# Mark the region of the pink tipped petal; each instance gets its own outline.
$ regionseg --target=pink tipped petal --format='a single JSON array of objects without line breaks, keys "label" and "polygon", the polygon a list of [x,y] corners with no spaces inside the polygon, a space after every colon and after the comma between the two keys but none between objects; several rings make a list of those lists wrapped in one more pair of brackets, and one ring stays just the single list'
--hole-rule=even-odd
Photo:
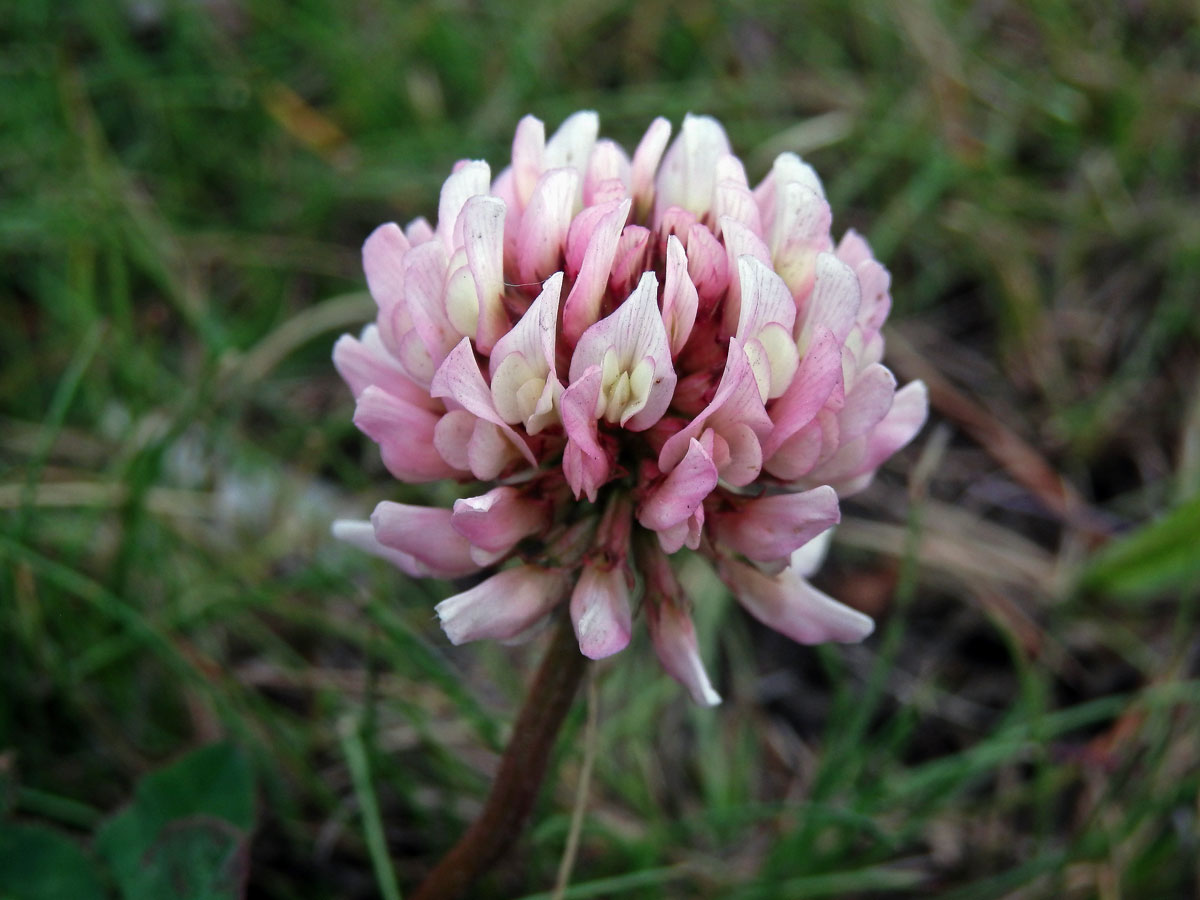
[{"label": "pink tipped petal", "polygon": [[571,596],[570,611],[581,653],[591,659],[601,659],[617,653],[628,645],[632,628],[632,616],[628,586],[622,566],[604,567],[589,563],[584,568]]},{"label": "pink tipped petal", "polygon": [[475,546],[491,552],[507,551],[523,538],[541,530],[549,524],[547,504],[527,497],[516,488],[502,485],[480,496],[455,500],[450,523],[455,531]]},{"label": "pink tipped petal", "polygon": [[859,491],[868,485],[876,469],[888,458],[912,440],[924,425],[928,414],[928,392],[923,382],[916,381],[910,383],[896,393],[887,415],[867,434],[842,446],[833,457],[808,473],[807,478],[826,482],[835,486],[843,496]]},{"label": "pink tipped petal", "polygon": [[458,577],[477,571],[479,567],[470,557],[470,543],[451,527],[451,511],[446,509],[422,507],[384,501],[377,506],[371,518],[377,540],[384,546],[408,555],[442,577]]},{"label": "pink tipped petal", "polygon": [[561,398],[561,410],[564,428],[568,438],[563,461],[564,474],[577,499],[584,493],[591,502],[595,502],[598,489],[608,478],[610,471],[610,462],[598,439],[596,407],[600,397],[602,374],[599,366],[593,366],[585,372],[564,391]]},{"label": "pink tipped petal", "polygon": [[670,122],[661,116],[654,120],[637,146],[633,157],[631,169],[631,190],[637,206],[637,215],[640,220],[648,212],[654,201],[654,176],[670,137],[672,128]]},{"label": "pink tipped petal", "polygon": [[812,283],[815,259],[818,253],[830,249],[829,229],[831,222],[831,212],[827,201],[809,187],[797,181],[779,186],[777,198],[777,209],[769,241],[775,270],[779,273],[795,296],[800,297],[807,293]]},{"label": "pink tipped petal", "polygon": [[710,455],[698,440],[690,439],[688,451],[683,459],[658,486],[651,491],[638,507],[637,517],[640,524],[650,530],[661,531],[686,522],[699,510],[704,500],[716,487],[718,480],[717,468]]},{"label": "pink tipped petal", "polygon": [[609,289],[619,296],[628,294],[639,280],[646,267],[646,255],[650,244],[651,232],[640,225],[627,225],[623,230],[614,257],[614,261],[609,280]]},{"label": "pink tipped petal", "polygon": [[543,161],[545,146],[545,131],[543,122],[532,115],[527,115],[519,121],[514,137],[512,152],[512,173],[514,193],[521,211],[528,205],[543,169]]},{"label": "pink tipped petal", "polygon": [[[572,221],[567,238],[565,254],[568,278],[576,278],[580,272],[593,237],[597,229],[613,211],[619,209],[623,200],[613,200],[587,207],[578,214]],[[617,235],[619,239],[621,226],[617,225]]]},{"label": "pink tipped petal", "polygon": [[781,446],[810,422],[826,403],[842,378],[841,349],[831,332],[821,325],[814,330],[812,339],[807,351],[786,391],[771,405],[770,414],[774,427],[763,446],[764,457],[769,460]]},{"label": "pink tipped petal", "polygon": [[595,144],[588,163],[583,186],[584,206],[590,206],[597,202],[597,194],[602,195],[613,189],[612,184],[616,182],[616,189],[620,194],[622,199],[627,194],[631,178],[630,161],[620,146],[610,140],[600,140]]},{"label": "pink tipped petal", "polygon": [[793,298],[780,277],[761,261],[751,256],[742,256],[737,262],[742,293],[742,301],[736,335],[739,339],[744,340],[755,336],[769,324],[781,324],[791,333],[796,317],[796,308]]},{"label": "pink tipped petal", "polygon": [[631,207],[631,200],[625,200],[613,205],[591,232],[578,276],[565,302],[563,317],[563,333],[569,344],[576,343],[585,330],[598,319],[620,236]]},{"label": "pink tipped petal", "polygon": [[481,420],[465,410],[456,409],[448,412],[437,422],[433,437],[433,444],[439,455],[449,465],[463,472],[470,472],[471,466],[468,449],[476,427]]},{"label": "pink tipped petal", "polygon": [[587,369],[598,365],[602,371],[601,395],[598,415],[631,431],[645,430],[658,421],[669,406],[676,382],[666,331],[657,303],[657,280],[653,272],[646,272],[629,298],[611,315],[589,327],[580,338],[571,362],[570,376],[573,383]]},{"label": "pink tipped petal", "polygon": [[567,167],[574,168],[581,172],[585,170],[597,138],[599,127],[599,117],[595,111],[581,111],[573,114],[566,119],[552,137],[546,143],[544,155],[546,169]]},{"label": "pink tipped petal", "polygon": [[509,424],[523,423],[531,436],[558,421],[558,402],[563,389],[557,377],[555,353],[555,335],[563,275],[555,272],[545,283],[542,292],[514,327],[495,346],[489,360],[492,396],[498,413]]},{"label": "pink tipped petal", "polygon": [[688,229],[686,247],[690,276],[697,289],[701,309],[709,310],[725,292],[730,282],[730,268],[725,249],[708,228],[698,222]]},{"label": "pink tipped petal", "polygon": [[677,357],[687,342],[694,325],[698,308],[698,296],[695,286],[688,275],[687,258],[682,244],[675,235],[669,235],[667,241],[665,280],[662,305],[662,317],[668,337],[672,358]]},{"label": "pink tipped petal", "polygon": [[422,216],[414,219],[405,226],[404,234],[409,243],[414,247],[434,239],[436,235],[429,222]]},{"label": "pink tipped petal", "polygon": [[370,385],[359,395],[353,423],[379,445],[384,464],[392,475],[403,481],[419,483],[455,477],[461,474],[442,459],[433,446],[433,435],[438,422],[437,414],[396,397],[379,387]]},{"label": "pink tipped petal", "polygon": [[540,282],[559,269],[572,218],[574,201],[580,177],[575,169],[560,168],[547,171],[540,179],[529,204],[522,217],[517,245],[518,271],[522,282]]},{"label": "pink tipped petal", "polygon": [[509,323],[502,300],[504,290],[503,275],[503,233],[506,210],[505,203],[493,197],[474,197],[469,200],[463,209],[465,252],[478,296],[478,322],[476,331],[471,335],[482,353],[490,353],[494,345],[509,329]]},{"label": "pink tipped petal", "polygon": [[861,300],[859,282],[853,270],[830,253],[822,253],[817,256],[812,292],[806,304],[802,307],[798,322],[800,329],[799,345],[803,351],[811,338],[812,331],[818,324],[828,328],[839,343],[844,342],[855,323]]},{"label": "pink tipped petal", "polygon": [[798,183],[808,188],[823,198],[825,197],[823,185],[819,176],[813,168],[794,153],[786,152],[776,157],[771,171],[776,184]]},{"label": "pink tipped petal", "polygon": [[747,501],[735,511],[718,513],[709,519],[714,538],[720,543],[753,560],[769,562],[786,558],[819,534],[840,521],[837,495],[831,487],[821,486],[805,492],[771,495]]},{"label": "pink tipped petal", "polygon": [[453,237],[458,218],[465,204],[471,197],[488,194],[490,185],[490,168],[485,161],[464,161],[457,166],[455,170],[443,185],[439,203],[437,233],[441,238],[446,252],[451,253],[455,249]]},{"label": "pink tipped petal", "polygon": [[698,216],[703,216],[711,210],[717,161],[731,150],[728,139],[719,123],[711,117],[687,114],[679,134],[666,152],[656,179],[656,221],[661,218],[661,213],[671,206],[678,206]]},{"label": "pink tipped petal", "polygon": [[363,244],[362,260],[369,290],[380,310],[385,313],[404,302],[404,256],[411,248],[411,244],[395,223],[387,223],[375,229]]},{"label": "pink tipped petal", "polygon": [[382,545],[376,538],[374,528],[369,520],[334,520],[331,529],[334,538],[348,543],[362,551],[388,561],[407,574],[417,578],[436,577],[435,573],[427,566],[419,562],[412,556]]},{"label": "pink tipped petal", "polygon": [[783,394],[793,380],[799,361],[798,352],[792,334],[796,313],[795,303],[783,280],[760,261],[745,255],[737,261],[742,294],[742,301],[736,335],[745,345],[764,402]]},{"label": "pink tipped petal", "polygon": [[516,637],[544,617],[561,601],[569,583],[569,577],[566,573],[525,565],[499,572],[468,591],[457,594],[438,604],[435,609],[448,639],[455,645],[482,639],[507,640]]},{"label": "pink tipped petal", "polygon": [[496,426],[504,436],[531,465],[536,467],[537,461],[525,440],[506,423],[497,411],[493,402],[490,390],[479,369],[469,339],[464,339],[449,353],[435,374],[431,386],[432,396],[452,399],[473,415]]},{"label": "pink tipped petal", "polygon": [[851,440],[868,431],[882,420],[892,405],[896,387],[895,376],[881,364],[873,364],[857,375],[853,387],[846,396],[845,405],[839,415],[839,431],[843,442]]},{"label": "pink tipped petal", "polygon": [[[786,195],[788,188],[800,196],[806,197],[810,194],[823,200],[825,196],[822,184],[814,170],[793,153],[785,153],[776,158],[772,171],[753,192],[762,217],[763,233],[772,236],[772,248],[777,247],[774,238],[778,233],[777,223],[782,215],[786,215],[783,208],[787,202]],[[818,222],[816,227],[808,232],[807,239],[820,241],[822,236]],[[780,227],[786,232],[787,225]]]},{"label": "pink tipped petal", "polygon": [[726,217],[720,221],[729,276],[727,293],[723,305],[722,326],[725,332],[731,334],[735,332],[741,315],[742,297],[741,279],[738,261],[743,257],[752,257],[768,268],[772,266],[770,253],[760,235],[735,220]]},{"label": "pink tipped petal", "polygon": [[479,480],[488,481],[497,478],[520,458],[520,452],[508,431],[490,422],[477,419],[466,447],[468,467],[473,475]]},{"label": "pink tipped petal", "polygon": [[445,305],[445,293],[448,258],[440,242],[431,241],[413,248],[405,257],[405,271],[407,307],[414,329],[435,366],[441,362],[458,337],[458,333],[450,322]]},{"label": "pink tipped petal", "polygon": [[[659,469],[668,473],[685,457],[692,439],[701,437],[706,428],[710,427],[719,435],[726,446],[725,454],[714,454],[723,479],[734,474],[729,468],[732,461],[728,456],[723,460],[718,457],[729,453],[729,448],[735,446],[739,450],[736,483],[745,484],[745,476],[753,467],[753,452],[772,427],[761,400],[757,384],[747,356],[736,338],[731,338],[724,373],[712,401],[689,424],[666,441],[659,456]],[[761,464],[761,449],[758,457]]]},{"label": "pink tipped petal", "polygon": [[334,344],[333,357],[334,365],[357,399],[368,386],[375,385],[406,403],[435,411],[439,406],[421,387],[407,377],[401,365],[391,356],[383,345],[376,326],[370,324],[363,332],[361,340],[345,334]]},{"label": "pink tipped petal", "polygon": [[723,219],[736,221],[755,233],[762,233],[761,217],[753,195],[749,188],[744,169],[737,157],[730,154],[723,157],[718,161],[712,212],[712,219],[717,225],[718,235],[723,227]]},{"label": "pink tipped petal", "polygon": [[711,707],[720,704],[721,698],[712,686],[700,657],[698,644],[692,619],[689,613],[672,603],[665,602],[648,606],[647,623],[656,654],[665,671],[686,689],[694,702],[702,706]]},{"label": "pink tipped petal", "polygon": [[721,576],[742,606],[763,624],[801,644],[815,644],[832,641],[846,643],[860,642],[874,631],[874,623],[869,617],[837,601],[815,588],[793,570],[787,569],[774,577],[766,575],[752,566],[725,559],[719,566]]}]

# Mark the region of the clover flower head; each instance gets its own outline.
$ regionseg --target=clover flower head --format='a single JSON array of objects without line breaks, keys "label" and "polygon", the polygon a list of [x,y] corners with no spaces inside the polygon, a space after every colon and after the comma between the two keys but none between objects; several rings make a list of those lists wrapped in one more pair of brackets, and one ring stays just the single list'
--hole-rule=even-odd
[{"label": "clover flower head", "polygon": [[435,227],[424,220],[379,226],[364,243],[364,270],[379,313],[359,338],[343,335],[334,348],[334,363],[356,397],[355,424],[379,445],[384,465],[401,482],[449,480],[483,487],[444,510],[382,501],[368,522],[335,522],[334,534],[391,561],[410,575],[455,578],[490,569],[490,576],[435,608],[451,642],[519,638],[566,599],[581,651],[592,659],[610,656],[629,644],[638,601],[661,663],[702,704],[719,702],[699,657],[688,601],[668,557],[686,548],[706,556],[749,614],[798,642],[859,641],[872,631],[872,620],[823,594],[807,581],[839,516],[839,498],[867,487],[880,464],[914,437],[927,416],[927,394],[920,381],[901,388],[884,365],[881,328],[890,308],[889,275],[854,231],[833,243],[830,210],[816,172],[794,154],[784,153],[753,189],[721,126],[713,118],[688,115],[673,142],[668,121],[655,119],[630,158],[616,143],[598,138],[597,114],[579,111],[547,139],[542,121],[528,115],[515,130],[511,165],[493,178],[487,162],[461,161],[443,185]]}]

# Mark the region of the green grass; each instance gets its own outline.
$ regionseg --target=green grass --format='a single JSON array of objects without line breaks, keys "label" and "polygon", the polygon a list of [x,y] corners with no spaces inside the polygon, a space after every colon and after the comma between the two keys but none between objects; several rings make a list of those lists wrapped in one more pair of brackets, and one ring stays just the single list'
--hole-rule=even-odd
[{"label": "green grass", "polygon": [[[439,183],[461,156],[503,164],[517,118],[533,111],[553,125],[578,107],[599,109],[605,133],[631,146],[653,116],[718,115],[757,180],[780,149],[800,150],[826,179],[836,226],[864,230],[893,273],[892,363],[903,378],[939,375],[931,427],[853,503],[820,586],[879,617],[881,629],[864,647],[800,649],[752,624],[700,572],[693,580],[703,647],[727,703],[714,712],[694,709],[658,668],[645,635],[599,670],[599,726],[589,802],[569,897],[1186,897],[1197,885],[1200,704],[1196,508],[1200,474],[1200,181],[1200,35],[1195,14],[1176,4],[818,4],[621,2],[504,4],[225,0],[209,3],[10,4],[0,28],[0,674],[0,828],[10,841],[38,841],[48,825],[94,856],[94,834],[132,797],[138,780],[195,747],[228,737],[253,759],[259,798],[248,875],[254,897],[368,898],[406,890],[453,840],[478,803],[536,651],[486,646],[449,649],[431,611],[450,586],[415,582],[330,540],[331,518],[365,514],[382,498],[446,504],[448,489],[397,486],[350,422],[351,400],[328,362],[332,340],[370,316],[357,249],[375,223],[435,213]],[[533,829],[477,896],[547,898],[567,839],[585,737],[583,703],[571,716]],[[43,896],[7,871],[0,859],[0,896]],[[1033,455],[1007,454],[996,430],[1022,439]],[[55,841],[49,857],[74,860],[72,846]]]}]

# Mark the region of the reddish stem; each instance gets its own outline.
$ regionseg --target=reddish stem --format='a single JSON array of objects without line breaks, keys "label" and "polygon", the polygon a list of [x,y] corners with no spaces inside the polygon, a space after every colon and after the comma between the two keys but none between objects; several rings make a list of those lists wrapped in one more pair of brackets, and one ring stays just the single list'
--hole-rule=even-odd
[{"label": "reddish stem", "polygon": [[570,619],[562,615],[551,643],[531,684],[502,757],[497,774],[481,814],[455,845],[439,862],[412,896],[412,900],[451,900],[458,897],[508,851],[519,836],[537,797],[554,743],[586,669],[587,659],[581,655]]}]

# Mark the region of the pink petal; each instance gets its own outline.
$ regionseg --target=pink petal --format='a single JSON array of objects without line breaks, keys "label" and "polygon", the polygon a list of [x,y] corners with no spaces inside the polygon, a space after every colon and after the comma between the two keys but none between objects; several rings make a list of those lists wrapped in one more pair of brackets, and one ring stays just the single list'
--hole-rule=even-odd
[{"label": "pink petal", "polygon": [[374,528],[370,521],[362,520],[334,520],[331,528],[333,537],[350,544],[365,552],[388,561],[407,574],[416,578],[439,577],[427,566],[417,561],[414,557],[383,545],[376,539]]},{"label": "pink petal", "polygon": [[523,282],[540,282],[559,269],[573,214],[575,196],[579,185],[580,174],[574,169],[557,168],[545,172],[539,181],[530,202],[522,216],[517,246],[519,276]]},{"label": "pink petal", "polygon": [[384,546],[408,555],[443,577],[457,577],[477,571],[479,567],[471,558],[469,542],[451,527],[451,511],[447,509],[413,506],[385,501],[377,506],[371,518],[377,540]]},{"label": "pink petal", "polygon": [[928,415],[928,392],[923,382],[914,381],[897,391],[887,415],[866,435],[843,446],[833,457],[816,468],[806,476],[832,484],[844,496],[866,487],[877,468],[888,458],[912,440],[924,424]]},{"label": "pink petal", "polygon": [[476,426],[481,420],[465,410],[453,409],[442,416],[434,430],[433,443],[439,455],[451,466],[463,472],[471,472],[471,465],[468,448],[475,431]]},{"label": "pink petal", "polygon": [[410,243],[395,223],[387,223],[375,229],[365,241],[362,250],[363,267],[369,290],[380,310],[386,313],[404,302],[404,256],[412,248]]},{"label": "pink petal", "polygon": [[589,327],[580,338],[571,361],[570,379],[573,383],[590,367],[608,365],[610,357],[616,373],[627,373],[632,384],[640,373],[646,375],[645,383],[635,388],[619,417],[622,427],[632,431],[643,431],[658,421],[669,406],[676,382],[666,331],[657,302],[657,280],[653,272],[645,272],[633,293],[611,315]]},{"label": "pink petal", "polygon": [[753,192],[762,218],[763,234],[769,234],[773,232],[780,202],[778,187],[782,185],[796,183],[806,188],[823,199],[825,194],[819,177],[813,169],[792,152],[780,154],[774,162],[772,170]]},{"label": "pink petal", "polygon": [[725,218],[720,221],[729,275],[727,292],[723,307],[722,325],[725,333],[731,334],[735,332],[741,314],[742,294],[740,274],[738,268],[738,260],[745,256],[753,257],[769,269],[772,265],[770,253],[760,235],[735,220]]},{"label": "pink petal", "polygon": [[798,351],[792,336],[797,309],[791,295],[781,278],[759,260],[745,255],[737,261],[742,294],[742,302],[736,334],[746,348],[759,385],[760,395],[764,401],[782,395],[793,380],[799,362]]},{"label": "pink petal", "polygon": [[713,688],[701,659],[694,627],[691,616],[687,611],[670,602],[647,604],[647,625],[660,663],[668,674],[686,688],[694,702],[702,706],[711,707],[720,704],[722,698]]},{"label": "pink petal", "polygon": [[598,489],[608,478],[610,471],[610,462],[598,439],[596,406],[599,400],[602,374],[599,366],[593,366],[585,372],[563,392],[560,403],[564,429],[568,437],[563,460],[564,474],[577,499],[584,493],[591,502],[595,502]]},{"label": "pink petal", "polygon": [[869,617],[838,602],[815,588],[790,568],[775,576],[767,576],[752,566],[726,559],[719,566],[720,575],[747,611],[765,625],[799,643],[814,644],[832,641],[847,643],[859,642],[872,633],[875,624]]},{"label": "pink petal", "polygon": [[762,233],[761,219],[757,204],[749,188],[744,169],[736,156],[729,154],[721,158],[718,162],[715,177],[715,186],[712,211],[712,221],[717,223],[718,235],[723,226],[722,219],[737,221],[754,233]]},{"label": "pink petal", "polygon": [[496,411],[488,385],[484,380],[477,364],[469,339],[465,338],[448,354],[434,376],[430,394],[435,397],[451,398],[468,412],[496,426],[531,465],[536,467],[537,461],[525,440],[512,429]]},{"label": "pink petal", "polygon": [[451,524],[455,531],[475,546],[491,552],[503,552],[509,550],[521,539],[544,529],[549,523],[549,509],[547,504],[530,498],[513,486],[500,486],[480,496],[455,500],[451,517]]},{"label": "pink petal", "polygon": [[460,473],[445,462],[433,447],[433,435],[439,419],[437,414],[396,397],[379,387],[371,384],[359,395],[353,423],[379,445],[384,463],[390,473],[399,480],[412,483],[418,483],[457,477]]},{"label": "pink petal", "polygon": [[545,281],[541,292],[517,323],[494,347],[489,360],[490,374],[494,375],[498,367],[510,353],[519,353],[533,366],[544,365],[547,372],[553,370],[555,358],[555,333],[563,276],[560,271]]},{"label": "pink petal", "polygon": [[805,492],[772,495],[746,501],[735,511],[717,513],[710,518],[709,525],[716,540],[750,559],[767,562],[783,559],[840,520],[837,495],[831,487],[821,486]]},{"label": "pink petal", "polygon": [[662,317],[670,345],[672,358],[676,358],[687,342],[694,325],[698,308],[698,293],[688,274],[686,254],[680,241],[675,235],[669,235],[667,239],[665,278],[662,306]]},{"label": "pink petal", "polygon": [[631,191],[637,206],[636,214],[638,219],[642,219],[649,210],[654,200],[654,178],[660,160],[669,140],[671,132],[671,123],[663,117],[658,117],[651,124],[635,150],[631,168]]},{"label": "pink petal", "polygon": [[581,172],[585,170],[599,131],[599,117],[595,111],[579,111],[568,117],[546,144],[544,155],[546,169],[566,167],[575,168]]},{"label": "pink petal", "polygon": [[544,167],[543,160],[545,145],[545,135],[544,124],[533,115],[526,115],[519,121],[514,137],[512,151],[512,167],[514,193],[520,207],[522,211],[528,204]]},{"label": "pink petal", "polygon": [[440,242],[431,241],[413,248],[405,257],[405,275],[407,308],[415,330],[434,365],[438,365],[459,336],[448,318],[445,305],[445,289],[448,258]]},{"label": "pink petal", "polygon": [[697,289],[701,309],[708,310],[725,292],[730,282],[730,268],[725,249],[708,228],[697,222],[688,229],[686,247],[690,276]]},{"label": "pink petal", "polygon": [[589,562],[584,567],[571,597],[570,612],[581,653],[591,659],[601,659],[612,655],[625,648],[629,642],[632,628],[632,616],[628,587],[622,566],[603,567]]},{"label": "pink petal", "polygon": [[685,522],[697,512],[703,501],[716,487],[718,480],[718,472],[709,452],[705,450],[700,441],[691,438],[686,455],[661,483],[650,492],[638,507],[637,514],[638,522],[645,528],[656,531],[664,530]]},{"label": "pink petal", "polygon": [[741,341],[754,336],[770,324],[781,324],[791,333],[796,317],[796,308],[793,298],[780,277],[761,261],[750,256],[742,256],[737,262],[742,293],[742,301],[736,335]]},{"label": "pink petal", "polygon": [[563,335],[571,345],[576,343],[585,330],[595,322],[598,318],[617,248],[619,237],[627,219],[631,205],[630,199],[615,204],[594,227],[589,237],[579,273],[564,305],[563,322]]},{"label": "pink petal", "polygon": [[562,600],[569,583],[569,576],[563,572],[526,565],[501,571],[469,590],[455,595],[434,607],[447,636],[453,645],[481,639],[507,640],[517,636],[546,615]]},{"label": "pink petal", "polygon": [[490,168],[485,161],[462,161],[443,184],[439,203],[437,233],[441,238],[446,253],[451,254],[455,248],[454,233],[461,211],[469,198],[487,194],[490,186]]},{"label": "pink petal", "polygon": [[630,162],[623,149],[611,140],[601,140],[596,142],[589,159],[583,185],[583,201],[585,206],[594,205],[597,201],[597,195],[613,191],[621,195],[616,199],[623,199],[628,192],[631,177]]},{"label": "pink petal", "polygon": [[854,271],[828,252],[817,255],[814,281],[811,294],[801,310],[797,323],[800,329],[798,344],[802,349],[806,348],[814,328],[819,325],[829,329],[839,343],[843,343],[855,323],[861,300],[859,283]]},{"label": "pink petal", "polygon": [[639,545],[637,559],[645,584],[645,597],[643,606],[646,611],[648,628],[662,667],[687,689],[696,703],[707,706],[714,706],[720,702],[720,697],[713,689],[700,658],[694,627],[680,586],[668,558],[655,546],[643,543]]},{"label": "pink petal", "polygon": [[[728,442],[733,441],[742,447],[749,438],[757,442],[770,432],[771,423],[760,398],[758,387],[745,352],[736,338],[731,338],[724,372],[716,393],[709,405],[686,426],[666,441],[659,456],[659,469],[668,473],[683,459],[693,438],[700,438],[706,427],[711,427]],[[722,477],[726,477],[726,470],[717,459]],[[739,470],[739,481],[747,473]],[[738,428],[746,425],[745,432]]]},{"label": "pink petal", "polygon": [[493,197],[473,197],[465,204],[462,216],[465,223],[464,236],[464,247],[478,296],[478,326],[474,336],[481,353],[490,353],[496,341],[508,331],[509,323],[502,301],[504,291],[503,274],[503,233],[506,210],[505,203]]},{"label": "pink petal", "polygon": [[842,378],[840,346],[831,332],[822,325],[814,329],[810,344],[787,390],[772,404],[769,412],[775,426],[763,444],[764,459],[769,460],[784,443],[809,423],[826,403]]},{"label": "pink petal", "polygon": [[895,376],[881,364],[874,364],[859,373],[845,399],[845,405],[839,415],[839,429],[842,441],[849,441],[868,431],[882,420],[892,405],[896,387]]},{"label": "pink petal", "polygon": [[[522,422],[531,436],[559,421],[558,406],[562,388],[557,376],[555,338],[563,273],[555,273],[545,284],[542,292],[510,332],[497,343],[489,360],[492,396],[498,413],[510,424]],[[531,407],[530,397],[537,392]]]},{"label": "pink petal", "polygon": [[678,206],[698,216],[703,216],[711,210],[717,161],[731,150],[728,139],[719,123],[711,117],[687,114],[679,134],[666,152],[656,179],[655,222],[660,221],[662,213],[671,206]]},{"label": "pink petal", "polygon": [[333,358],[335,367],[356,398],[368,387],[374,384],[406,403],[437,411],[439,404],[430,398],[427,392],[409,378],[400,365],[387,351],[380,338],[378,328],[374,325],[368,325],[363,332],[361,340],[348,335],[342,335],[334,345]]},{"label": "pink petal", "polygon": [[429,223],[424,217],[417,217],[411,221],[405,226],[404,234],[409,243],[414,247],[434,239],[436,235]]},{"label": "pink petal", "polygon": [[778,186],[776,215],[768,242],[772,250],[773,268],[779,273],[795,296],[801,297],[808,293],[812,282],[816,255],[831,248],[829,230],[832,216],[827,201],[809,187],[797,181]]},{"label": "pink petal", "polygon": [[614,261],[609,280],[609,289],[618,296],[628,295],[645,270],[646,255],[650,242],[651,232],[642,226],[630,224],[623,229],[614,257]]}]

